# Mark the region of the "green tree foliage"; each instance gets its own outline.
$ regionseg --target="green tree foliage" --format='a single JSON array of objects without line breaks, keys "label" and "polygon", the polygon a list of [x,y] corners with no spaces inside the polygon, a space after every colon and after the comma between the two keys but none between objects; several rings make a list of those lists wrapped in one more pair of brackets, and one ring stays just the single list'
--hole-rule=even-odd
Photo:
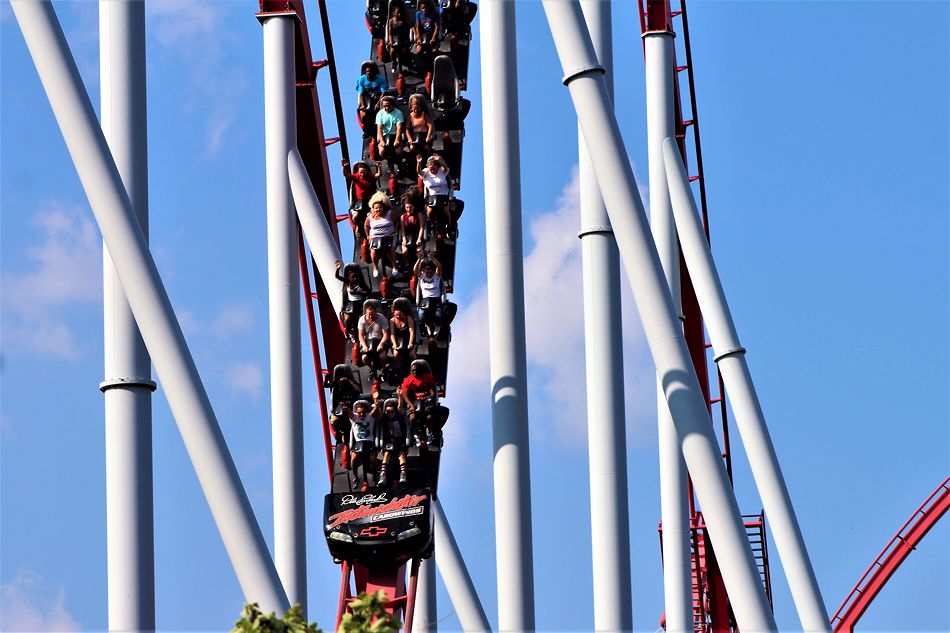
[{"label": "green tree foliage", "polygon": [[385,605],[388,600],[387,594],[381,590],[372,594],[362,593],[353,601],[349,603],[351,612],[344,615],[337,633],[397,633],[402,624],[398,617],[386,611]]},{"label": "green tree foliage", "polygon": [[[384,591],[379,591],[372,594],[362,593],[349,604],[351,612],[344,615],[337,633],[397,633],[402,624],[398,617],[387,612],[385,606],[389,598]],[[268,615],[261,612],[258,603],[245,605],[241,619],[237,621],[231,633],[325,633],[314,623],[308,623],[303,616],[300,605],[295,605],[281,617],[273,613]]]},{"label": "green tree foliage", "polygon": [[325,633],[314,623],[308,623],[303,616],[300,604],[295,605],[280,618],[275,613],[267,614],[262,613],[257,603],[245,605],[241,619],[237,621],[231,633]]}]

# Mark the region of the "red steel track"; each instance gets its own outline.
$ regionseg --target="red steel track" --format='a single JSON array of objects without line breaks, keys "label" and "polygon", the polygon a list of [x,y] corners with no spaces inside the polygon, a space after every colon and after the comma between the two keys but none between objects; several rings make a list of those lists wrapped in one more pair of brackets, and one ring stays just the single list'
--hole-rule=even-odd
[{"label": "red steel track", "polygon": [[929,531],[950,508],[950,476],[936,488],[901,527],[862,576],[832,618],[832,623],[835,633],[852,633],[856,624],[891,577]]}]

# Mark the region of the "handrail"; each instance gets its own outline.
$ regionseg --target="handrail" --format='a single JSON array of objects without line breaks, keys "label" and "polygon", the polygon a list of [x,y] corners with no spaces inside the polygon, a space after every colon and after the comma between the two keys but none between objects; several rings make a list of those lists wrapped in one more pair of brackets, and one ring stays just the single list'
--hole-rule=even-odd
[{"label": "handrail", "polygon": [[911,552],[929,531],[950,508],[950,475],[925,499],[890,540],[871,565],[864,573],[831,619],[835,633],[851,633],[855,625],[890,578]]},{"label": "handrail", "polygon": [[325,0],[318,0],[317,4],[321,15],[321,22],[327,59],[327,63],[330,74],[331,88],[333,95],[334,105],[338,130],[338,138],[340,143],[342,156],[346,161],[350,158],[345,126],[345,121],[342,104],[337,68],[332,43],[328,12]]}]

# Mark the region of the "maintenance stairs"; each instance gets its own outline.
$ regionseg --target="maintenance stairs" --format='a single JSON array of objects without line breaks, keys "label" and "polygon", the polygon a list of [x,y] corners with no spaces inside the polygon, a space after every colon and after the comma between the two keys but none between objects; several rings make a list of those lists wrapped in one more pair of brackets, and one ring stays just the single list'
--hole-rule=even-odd
[{"label": "maintenance stairs", "polygon": [[[693,613],[693,628],[696,633],[703,633],[736,630],[735,624],[728,609],[728,604],[715,559],[701,512],[697,512],[691,524],[691,574]],[[758,571],[770,605],[772,604],[772,597],[764,514],[743,516],[744,527],[752,549]],[[714,626],[714,622],[729,621],[730,627]],[[714,613],[721,610],[723,617],[715,618]]]}]

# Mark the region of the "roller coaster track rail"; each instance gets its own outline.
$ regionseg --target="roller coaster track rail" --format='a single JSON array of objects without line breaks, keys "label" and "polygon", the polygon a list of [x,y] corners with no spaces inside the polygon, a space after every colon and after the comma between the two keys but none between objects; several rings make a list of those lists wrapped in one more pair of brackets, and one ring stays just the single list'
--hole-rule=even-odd
[{"label": "roller coaster track rail", "polygon": [[835,633],[852,633],[856,624],[888,581],[935,524],[950,510],[950,477],[947,477],[924,501],[900,528],[861,577],[832,618],[832,625]]}]

